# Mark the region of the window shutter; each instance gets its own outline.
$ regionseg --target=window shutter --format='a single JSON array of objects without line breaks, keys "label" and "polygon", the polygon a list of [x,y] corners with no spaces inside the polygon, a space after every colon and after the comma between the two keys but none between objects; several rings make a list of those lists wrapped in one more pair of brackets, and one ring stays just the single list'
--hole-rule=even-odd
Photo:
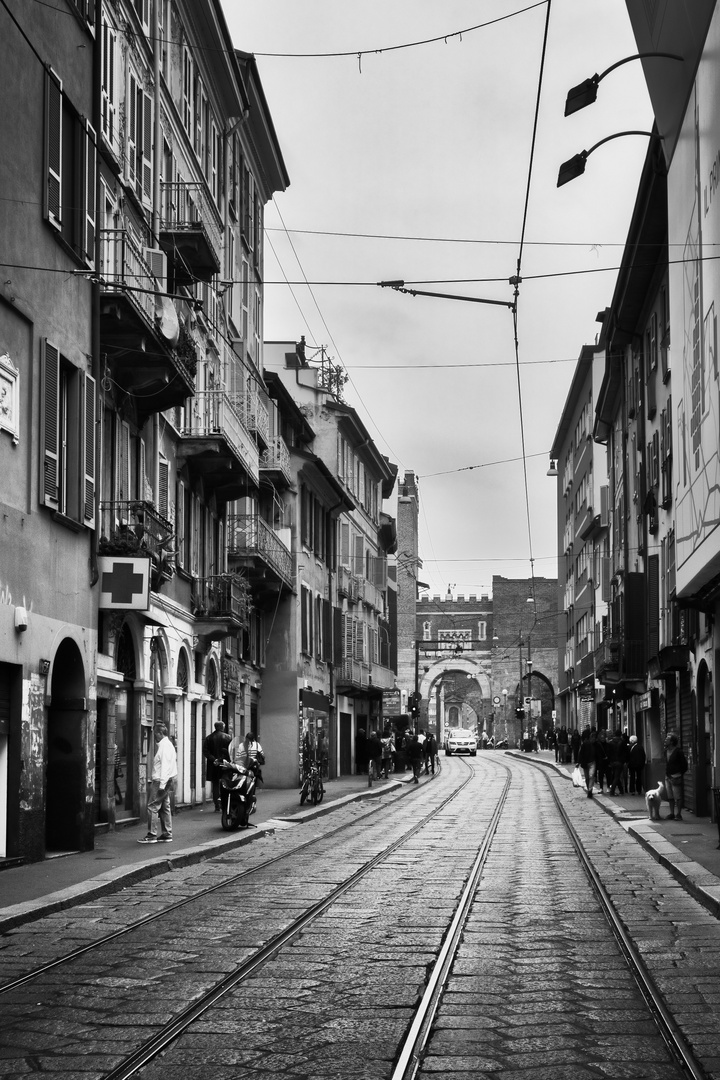
[{"label": "window shutter", "polygon": [[185,552],[184,543],[185,521],[185,487],[182,481],[178,481],[176,487],[176,504],[175,517],[176,543],[178,566],[185,567]]},{"label": "window shutter", "polygon": [[151,96],[143,91],[142,96],[142,160],[139,166],[141,174],[138,178],[138,183],[142,185],[141,197],[150,203],[153,192],[153,173],[152,150],[153,128],[153,101]]},{"label": "window shutter", "polygon": [[136,189],[136,169],[138,116],[137,115],[138,83],[137,79],[132,71],[130,70],[128,84],[128,100],[127,139],[126,162],[127,180],[132,187]]},{"label": "window shutter", "polygon": [[85,185],[84,198],[84,209],[85,213],[82,243],[82,249],[85,261],[90,268],[94,268],[95,262],[96,197],[96,132],[87,120],[85,126],[85,160],[84,181]]},{"label": "window shutter", "polygon": [[346,568],[350,568],[350,528],[349,523],[343,521],[340,526],[341,565]]},{"label": "window shutter", "polygon": [[47,172],[45,213],[51,225],[60,230],[62,223],[61,193],[62,189],[62,83],[51,68],[46,68],[46,166]]},{"label": "window shutter", "polygon": [[59,389],[60,361],[59,350],[46,339],[44,343],[43,368],[42,418],[43,474],[41,484],[41,500],[43,504],[54,509],[58,509],[59,495],[58,489]]},{"label": "window shutter", "polygon": [[[132,496],[130,473],[130,432],[128,423],[122,420],[118,433],[119,442],[118,449],[118,462],[117,495],[118,499],[123,502],[129,501]],[[123,513],[126,517],[126,512],[124,508]]]},{"label": "window shutter", "polygon": [[303,585],[301,588],[301,648],[302,652],[307,653],[308,651],[309,629],[308,624],[308,592],[307,587]]},{"label": "window shutter", "polygon": [[95,439],[96,417],[96,380],[90,375],[85,372],[82,381],[84,432],[82,451],[83,470],[82,474],[83,490],[82,496],[83,512],[82,520],[85,526],[91,529],[95,527],[95,470],[96,454]]},{"label": "window shutter", "polygon": [[359,577],[364,577],[364,558],[363,537],[357,534],[353,539],[354,556],[353,567],[353,573]]},{"label": "window shutter", "polygon": [[160,459],[159,464],[159,488],[157,498],[157,508],[159,513],[167,520],[169,515],[169,493],[168,489],[169,483],[169,464],[167,460]]}]

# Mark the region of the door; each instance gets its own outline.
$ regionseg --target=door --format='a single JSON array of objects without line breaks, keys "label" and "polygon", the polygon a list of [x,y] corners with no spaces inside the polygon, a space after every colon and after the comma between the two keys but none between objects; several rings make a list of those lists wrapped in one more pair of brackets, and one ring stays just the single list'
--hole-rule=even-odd
[{"label": "door", "polygon": [[339,733],[340,741],[340,775],[350,775],[352,772],[352,759],[351,718],[349,713],[340,713],[340,729]]}]

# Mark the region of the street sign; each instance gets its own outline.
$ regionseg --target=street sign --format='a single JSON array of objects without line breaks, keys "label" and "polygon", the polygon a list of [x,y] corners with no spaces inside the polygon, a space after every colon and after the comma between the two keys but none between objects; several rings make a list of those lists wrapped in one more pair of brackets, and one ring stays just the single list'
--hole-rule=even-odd
[{"label": "street sign", "polygon": [[496,705],[500,704],[501,699],[499,699],[501,698],[497,695],[493,697],[493,703]]},{"label": "street sign", "polygon": [[401,712],[401,691],[398,689],[389,689],[383,691],[382,704],[382,711],[384,716],[400,716]]}]

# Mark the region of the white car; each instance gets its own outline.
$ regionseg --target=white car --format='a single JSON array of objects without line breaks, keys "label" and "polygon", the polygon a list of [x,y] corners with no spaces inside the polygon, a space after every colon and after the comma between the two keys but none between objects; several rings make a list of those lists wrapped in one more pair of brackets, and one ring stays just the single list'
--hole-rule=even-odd
[{"label": "white car", "polygon": [[445,748],[445,755],[450,756],[454,754],[466,753],[476,757],[477,751],[477,737],[475,733],[464,729],[453,729],[447,733]]}]

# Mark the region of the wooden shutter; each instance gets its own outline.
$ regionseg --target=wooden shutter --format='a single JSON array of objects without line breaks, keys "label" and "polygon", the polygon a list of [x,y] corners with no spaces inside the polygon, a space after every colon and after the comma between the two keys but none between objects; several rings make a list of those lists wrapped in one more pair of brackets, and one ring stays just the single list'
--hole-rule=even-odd
[{"label": "wooden shutter", "polygon": [[159,488],[157,496],[157,508],[159,513],[167,520],[169,515],[169,464],[167,460],[161,459],[159,462]]},{"label": "wooden shutter", "polygon": [[42,443],[43,447],[41,489],[41,500],[43,504],[54,509],[58,509],[59,501],[58,477],[59,451],[59,401],[60,355],[56,346],[46,339],[43,345],[42,372],[43,377],[42,398]]},{"label": "wooden shutter", "polygon": [[353,539],[353,573],[359,577],[364,577],[364,552],[363,537],[360,535],[355,535]]},{"label": "wooden shutter", "polygon": [[128,80],[127,117],[126,173],[128,182],[133,188],[137,188],[136,165],[139,118],[137,114],[138,96],[138,81],[134,73],[130,70]]},{"label": "wooden shutter", "polygon": [[142,126],[141,159],[138,165],[138,189],[138,194],[148,202],[152,202],[153,188],[153,162],[152,158],[153,122],[153,101],[151,96],[142,90]]},{"label": "wooden shutter", "polygon": [[51,68],[47,68],[45,84],[46,96],[45,122],[46,128],[46,174],[45,213],[50,224],[60,231],[62,224],[62,207],[61,203],[62,187],[62,83]]},{"label": "wooden shutter", "polygon": [[96,419],[96,380],[90,375],[83,372],[82,383],[82,401],[84,421],[84,435],[82,447],[82,519],[85,526],[89,528],[95,528],[95,475],[96,453],[95,437]]},{"label": "wooden shutter", "polygon": [[96,134],[90,123],[86,120],[84,138],[84,211],[83,234],[81,240],[81,248],[86,264],[93,269],[95,265],[96,207]]},{"label": "wooden shutter", "polygon": [[178,566],[185,567],[185,487],[182,481],[178,481],[176,487],[175,529],[176,533],[176,539],[175,546],[177,553]]}]

